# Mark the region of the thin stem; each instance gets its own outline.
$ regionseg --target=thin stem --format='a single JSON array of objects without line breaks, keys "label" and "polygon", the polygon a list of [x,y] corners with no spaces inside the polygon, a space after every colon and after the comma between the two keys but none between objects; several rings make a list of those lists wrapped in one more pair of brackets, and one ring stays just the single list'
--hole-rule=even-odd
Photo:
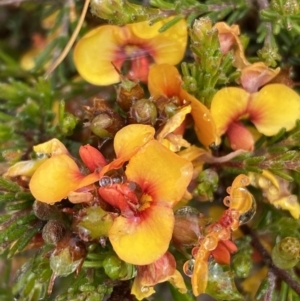
[{"label": "thin stem", "polygon": [[268,289],[264,297],[264,301],[272,301],[273,299],[274,292],[276,284],[276,276],[273,270],[271,268],[268,273],[268,280],[269,284]]},{"label": "thin stem", "polygon": [[279,268],[274,264],[270,255],[268,252],[261,243],[256,233],[251,228],[246,225],[242,225],[240,228],[243,232],[245,234],[250,236],[252,240],[251,243],[254,248],[258,251],[261,256],[263,260],[263,261],[276,276],[288,284],[288,286],[292,288],[299,296],[300,294],[300,283],[299,283],[285,270]]},{"label": "thin stem", "polygon": [[69,52],[75,41],[81,28],[85,18],[88,8],[90,1],[91,0],[85,0],[84,6],[79,20],[75,29],[68,43],[59,57],[51,65],[46,72],[45,76],[46,78],[56,69],[58,65],[62,62]]},{"label": "thin stem", "polygon": [[44,0],[0,0],[0,6],[9,5],[18,5],[24,2],[39,2],[45,4],[52,3],[56,0],[42,1]]},{"label": "thin stem", "polygon": [[30,1],[28,0],[3,0],[0,2],[0,6],[9,5],[15,4],[19,4],[23,2]]},{"label": "thin stem", "polygon": [[[270,47],[271,47],[272,43],[272,24],[269,22],[263,22],[265,23],[266,31],[267,31],[266,36],[264,43],[265,46]],[[258,4],[260,10],[267,9],[269,6],[269,1],[267,0],[257,0],[257,4]]]}]

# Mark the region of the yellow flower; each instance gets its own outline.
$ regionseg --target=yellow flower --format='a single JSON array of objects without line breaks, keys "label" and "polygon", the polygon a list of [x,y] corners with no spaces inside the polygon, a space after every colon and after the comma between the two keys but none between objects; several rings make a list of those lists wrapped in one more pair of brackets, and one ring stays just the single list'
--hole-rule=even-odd
[{"label": "yellow flower", "polygon": [[187,28],[186,23],[183,19],[167,30],[160,34],[158,30],[161,26],[170,20],[170,18],[155,24],[154,26],[150,26],[148,21],[126,25],[122,27],[109,25],[100,26],[87,33],[77,44],[74,50],[74,61],[79,74],[87,81],[96,85],[108,85],[116,83],[120,80],[119,75],[115,68],[121,70],[122,66],[127,62],[131,64],[129,71],[128,77],[134,80],[147,81],[149,67],[152,62],[161,63],[167,63],[173,65],[178,64],[183,57],[185,51],[187,40]]},{"label": "yellow flower", "polygon": [[150,92],[154,99],[158,99],[159,97],[163,96],[167,98],[178,97],[182,104],[186,103],[191,105],[191,114],[193,118],[195,131],[199,140],[203,145],[207,147],[213,144],[217,144],[219,143],[217,138],[215,125],[213,119],[209,110],[198,100],[194,97],[188,93],[181,87],[182,83],[181,77],[177,69],[173,66],[166,64],[162,64],[158,65],[153,65],[149,71],[148,86]]},{"label": "yellow flower", "polygon": [[108,171],[112,169],[118,169],[136,153],[139,149],[142,146],[154,137],[154,130],[152,127],[143,125],[132,125],[125,127],[116,134],[114,141],[115,150],[117,159],[108,164],[103,167],[103,159],[96,158],[95,154],[89,154],[92,158],[87,158],[86,146],[82,146],[81,153],[88,168],[96,164],[91,161],[101,162],[98,170],[96,169],[91,173],[87,175],[83,174],[76,163],[70,155],[65,153],[61,153],[51,157],[41,164],[34,173],[30,181],[29,187],[34,197],[41,202],[50,203],[60,202],[64,198],[65,198],[72,192],[92,184],[97,181]]},{"label": "yellow flower", "polygon": [[174,224],[174,216],[172,207],[181,199],[191,179],[193,170],[191,163],[175,154],[155,140],[151,140],[146,144],[130,159],[125,172],[128,182],[121,185],[108,187],[99,187],[99,195],[107,202],[116,207],[121,211],[121,215],[115,219],[112,227],[109,232],[109,239],[115,251],[120,258],[126,262],[138,265],[146,265],[155,261],[159,258],[167,251],[172,235]]},{"label": "yellow flower", "polygon": [[300,98],[298,94],[290,88],[282,84],[270,84],[265,86],[259,91],[254,93],[250,93],[241,88],[234,87],[224,88],[218,91],[213,98],[211,105],[211,114],[216,126],[216,131],[218,136],[227,135],[232,149],[242,149],[252,151],[254,147],[254,138],[247,128],[240,122],[245,119],[250,120],[255,126],[258,132],[267,136],[272,136],[278,133],[281,128],[285,128],[288,131],[294,128],[296,120],[300,118]]},{"label": "yellow flower", "polygon": [[9,168],[7,172],[3,176],[9,177],[24,176],[31,177],[41,164],[43,163],[51,157],[62,154],[68,154],[68,151],[64,145],[58,139],[54,138],[44,143],[34,146],[33,149],[36,153],[38,157],[37,159],[28,160],[26,161],[22,161],[18,162]]},{"label": "yellow flower", "polygon": [[276,177],[270,172],[266,170],[263,170],[262,174],[253,173],[253,172],[249,173],[249,177],[253,186],[262,189],[264,197],[274,206],[280,209],[289,211],[293,218],[299,219],[300,215],[300,205],[297,196],[293,194],[291,194],[289,182],[281,178]]},{"label": "yellow flower", "polygon": [[171,282],[182,293],[186,293],[187,291],[182,275],[176,269],[176,263],[175,259],[171,253],[167,252],[160,258],[151,264],[137,267],[137,276],[135,277],[131,292],[139,301],[152,295],[155,291],[153,287],[157,284],[167,281]]}]

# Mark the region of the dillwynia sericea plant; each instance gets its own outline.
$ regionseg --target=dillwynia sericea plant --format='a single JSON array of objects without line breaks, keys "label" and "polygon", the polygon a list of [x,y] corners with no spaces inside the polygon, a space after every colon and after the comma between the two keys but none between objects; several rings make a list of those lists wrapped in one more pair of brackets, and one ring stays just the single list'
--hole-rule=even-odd
[{"label": "dillwynia sericea plant", "polygon": [[300,300],[300,202],[300,98],[299,93],[300,71],[300,2],[295,0],[149,0],[67,0],[63,1],[1,0],[0,5],[0,238],[0,299],[25,301],[50,300],[61,301],[184,300],[242,300],[273,301]]}]

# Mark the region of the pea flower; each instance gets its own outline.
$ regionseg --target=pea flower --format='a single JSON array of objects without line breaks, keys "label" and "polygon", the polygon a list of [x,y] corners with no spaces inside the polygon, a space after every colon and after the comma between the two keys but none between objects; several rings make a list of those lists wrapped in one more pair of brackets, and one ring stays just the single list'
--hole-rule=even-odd
[{"label": "pea flower", "polygon": [[187,40],[187,28],[185,20],[183,19],[167,30],[162,33],[158,31],[161,26],[171,19],[170,18],[156,23],[151,27],[147,21],[132,24],[128,24],[122,27],[110,25],[105,25],[94,29],[86,34],[77,44],[74,50],[74,61],[79,74],[87,81],[96,85],[108,85],[116,83],[120,81],[119,75],[115,68],[121,70],[122,66],[128,61],[131,65],[128,77],[133,80],[147,81],[148,73],[148,69],[151,63],[167,63],[173,65],[178,64],[183,57],[185,51]]},{"label": "pea flower", "polygon": [[163,256],[154,262],[148,265],[138,266],[137,269],[137,276],[135,277],[131,292],[139,301],[150,296],[155,292],[154,288],[153,288],[156,284],[167,281],[171,282],[182,293],[186,293],[187,291],[182,275],[176,269],[176,263],[175,259],[171,253],[166,252]]},{"label": "pea flower", "polygon": [[250,120],[255,126],[258,132],[267,136],[272,136],[278,133],[281,128],[285,128],[288,131],[294,128],[296,121],[300,116],[300,98],[298,94],[290,88],[282,84],[267,84],[259,92],[250,93],[241,88],[235,87],[224,88],[218,91],[214,96],[211,105],[211,115],[215,123],[217,135],[221,136],[225,133],[233,150],[242,149],[252,151],[254,147],[254,138],[248,129],[243,125],[242,120]]},{"label": "pea flower", "polygon": [[108,236],[115,251],[123,261],[137,265],[146,265],[152,263],[159,258],[167,251],[172,235],[174,224],[173,206],[179,202],[191,180],[193,171],[192,164],[171,151],[161,144],[156,140],[151,140],[146,144],[130,159],[125,171],[127,179],[127,183],[99,188],[99,194],[104,200],[120,210],[120,215],[115,219]]},{"label": "pea flower", "polygon": [[35,146],[34,145],[33,149],[37,156],[37,159],[34,159],[23,161],[18,162],[9,168],[7,172],[3,175],[6,177],[13,177],[22,176],[31,177],[41,164],[53,156],[64,154],[69,154],[69,153],[65,146],[58,139],[54,138],[53,139]]},{"label": "pea flower", "polygon": [[250,64],[247,60],[244,53],[244,48],[239,37],[240,33],[240,30],[238,25],[234,24],[230,26],[227,23],[223,22],[217,22],[214,26],[218,31],[218,35],[220,43],[221,50],[223,55],[224,55],[230,51],[233,51],[234,55],[234,66],[240,69],[242,69]]},{"label": "pea flower", "polygon": [[262,62],[257,62],[243,68],[241,71],[240,82],[243,88],[247,91],[251,93],[258,91],[258,89],[262,86],[266,84],[276,77],[279,73],[280,72],[280,68],[279,67],[275,69],[270,68],[267,66]]},{"label": "pea flower", "polygon": [[80,151],[83,161],[92,172],[87,174],[83,173],[73,158],[69,154],[63,153],[52,156],[40,165],[33,174],[29,184],[31,192],[36,199],[42,202],[49,203],[59,202],[66,197],[72,192],[87,187],[100,179],[108,170],[120,168],[124,162],[129,160],[142,146],[154,137],[154,130],[151,126],[137,125],[130,125],[121,129],[116,135],[114,141],[114,146],[117,159],[106,165],[105,160],[99,151],[88,151],[84,145]]},{"label": "pea flower", "polygon": [[186,103],[190,103],[191,107],[191,114],[193,118],[195,131],[199,140],[203,145],[207,147],[213,144],[219,144],[218,138],[216,134],[216,129],[210,112],[207,107],[203,105],[200,101],[188,93],[181,87],[182,83],[181,77],[178,71],[175,67],[168,64],[162,64],[158,65],[154,65],[150,68],[148,82],[148,87],[151,94],[155,100],[162,96],[169,98],[178,97],[182,104]]},{"label": "pea flower", "polygon": [[249,177],[251,181],[251,185],[252,185],[261,189],[265,198],[274,206],[283,210],[288,210],[294,219],[299,219],[300,215],[300,205],[298,201],[297,195],[291,193],[290,188],[289,182],[281,178],[275,176],[270,172],[266,170],[263,170],[262,174],[259,174],[251,172],[249,173]]},{"label": "pea flower", "polygon": [[92,173],[84,174],[70,155],[63,153],[53,156],[42,163],[34,173],[29,184],[31,192],[37,200],[48,203],[54,203],[60,201],[74,191],[82,190],[92,190],[87,186],[101,179],[108,171],[122,167],[125,162],[129,161],[125,171],[127,179],[126,183],[116,184],[100,187],[99,194],[104,200],[120,210],[120,215],[115,218],[108,234],[109,239],[117,255],[126,262],[138,265],[147,265],[159,259],[168,249],[174,225],[174,216],[172,207],[181,199],[191,179],[193,170],[191,163],[172,152],[154,139],[154,128],[146,125],[135,124],[124,127],[116,135],[114,141],[114,147],[117,159],[107,164],[101,154],[94,149],[86,146],[80,149],[80,154],[85,164]]}]

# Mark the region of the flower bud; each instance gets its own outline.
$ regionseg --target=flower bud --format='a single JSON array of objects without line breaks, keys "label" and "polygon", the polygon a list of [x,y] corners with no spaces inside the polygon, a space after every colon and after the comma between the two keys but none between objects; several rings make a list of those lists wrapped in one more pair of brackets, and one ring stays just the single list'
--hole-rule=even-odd
[{"label": "flower bud", "polygon": [[88,168],[91,172],[94,172],[97,168],[105,166],[107,163],[106,159],[104,157],[101,152],[97,149],[88,144],[87,145],[81,146],[79,149],[79,154],[81,158],[84,163]]},{"label": "flower bud", "polygon": [[127,273],[127,270],[126,263],[121,260],[116,256],[114,255],[110,255],[105,258],[103,262],[103,267],[105,272],[112,280],[121,279],[125,277]]},{"label": "flower bud", "polygon": [[143,98],[144,96],[144,91],[142,87],[139,84],[129,80],[126,79],[122,81],[117,90],[117,102],[120,107],[126,112],[128,112],[135,101],[136,101]]},{"label": "flower bud", "polygon": [[212,30],[212,22],[210,18],[208,17],[205,17],[195,20],[192,30],[193,30],[193,32],[199,40],[203,40],[208,32],[211,30]]},{"label": "flower bud", "polygon": [[65,113],[65,117],[64,115],[61,126],[61,130],[63,134],[70,135],[73,131],[76,126],[77,122],[78,122],[78,118],[73,115],[69,113]]},{"label": "flower bud", "polygon": [[155,124],[157,117],[157,110],[155,105],[151,100],[145,99],[141,99],[137,101],[136,101],[132,107],[130,108],[129,117],[129,123],[139,123],[153,125]]},{"label": "flower bud", "polygon": [[44,240],[47,244],[52,244],[56,245],[64,236],[66,232],[65,226],[62,222],[55,220],[49,220],[45,226],[44,227],[42,232],[42,236]]},{"label": "flower bud", "polygon": [[280,268],[284,269],[288,269],[294,267],[298,262],[300,258],[300,240],[294,237],[285,237],[285,238],[275,245],[275,246],[272,251],[272,258],[274,262],[274,264]]},{"label": "flower bud", "polygon": [[216,190],[217,190],[218,186],[218,181],[219,179],[217,174],[214,170],[210,169],[206,169],[201,172],[198,177],[197,180],[199,183],[196,188],[194,192],[199,195],[202,196],[211,201],[213,200],[213,195]]},{"label": "flower bud", "polygon": [[38,218],[41,220],[59,220],[63,218],[63,215],[55,205],[50,205],[46,203],[41,202],[37,200],[35,200],[35,202],[33,204],[33,211],[37,218]]},{"label": "flower bud", "polygon": [[180,248],[181,247],[191,246],[197,244],[198,239],[201,235],[200,230],[200,225],[199,220],[201,217],[198,211],[194,208],[186,206],[181,208],[175,212],[175,222],[172,239],[175,245]]},{"label": "flower bud", "polygon": [[87,241],[96,239],[98,240],[102,237],[108,236],[108,232],[111,227],[113,222],[113,218],[111,214],[105,211],[100,207],[91,207],[80,210],[78,215],[79,217],[74,226],[78,234],[83,241]]},{"label": "flower bud", "polygon": [[97,136],[103,139],[110,138],[112,138],[116,133],[119,130],[123,127],[125,123],[122,117],[118,115],[118,114],[114,112],[110,114],[106,112],[103,112],[93,118],[91,122],[90,127],[91,131]]},{"label": "flower bud", "polygon": [[232,261],[232,266],[237,276],[237,277],[244,278],[248,277],[249,274],[252,267],[253,267],[252,254],[251,252],[239,252],[233,256]]}]

